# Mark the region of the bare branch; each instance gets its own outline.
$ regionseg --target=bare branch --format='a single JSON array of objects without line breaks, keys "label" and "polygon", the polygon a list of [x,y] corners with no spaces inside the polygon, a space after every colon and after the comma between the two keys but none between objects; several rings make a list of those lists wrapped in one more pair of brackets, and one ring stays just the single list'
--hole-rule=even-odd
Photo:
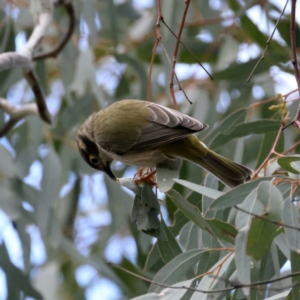
[{"label": "bare branch", "polygon": [[293,229],[297,231],[300,231],[300,228],[286,224],[281,223],[279,222],[273,221],[268,219],[263,216],[258,215],[249,211],[245,210],[241,208],[236,205],[234,205],[234,207],[235,209],[244,213],[252,216],[256,218],[261,219],[269,223],[274,224],[274,225],[288,228]]},{"label": "bare branch", "polygon": [[[271,283],[281,281],[288,278],[300,276],[300,272],[296,272],[283,276],[273,279],[263,281],[255,282],[249,284],[245,284],[237,282],[233,282],[227,281],[230,286],[222,289],[208,290],[202,290],[197,288],[182,286],[174,286],[162,283],[157,282],[140,275],[139,275],[111,262],[108,262],[108,266],[109,265],[144,281],[164,288],[177,289],[184,289],[192,291],[206,294],[217,293],[225,292],[246,287],[248,287],[252,289],[262,285],[267,285]],[[212,275],[210,275],[214,277],[216,276]]]},{"label": "bare branch", "polygon": [[[291,3],[291,12],[290,31],[290,35],[292,54],[292,63],[294,68],[295,76],[299,93],[300,96],[300,74],[298,66],[297,53],[296,39],[295,32],[295,25],[296,5],[296,0],[292,0]],[[300,128],[300,102],[299,104],[296,116],[292,122],[288,125],[294,124],[299,130]]]},{"label": "bare branch", "polygon": [[43,120],[48,123],[51,124],[51,116],[46,105],[45,98],[44,98],[42,90],[37,78],[33,70],[28,70],[30,71],[24,72],[24,76],[31,87],[36,99],[36,103],[38,108],[39,114],[42,119]]},{"label": "bare branch", "polygon": [[262,55],[254,67],[249,76],[247,80],[247,82],[249,82],[256,69],[260,63],[265,57],[265,55],[269,46],[270,42],[272,39],[274,35],[277,28],[278,24],[282,17],[284,13],[287,6],[289,0],[287,0],[285,5],[279,17],[271,34],[268,40],[267,39],[267,44]]},{"label": "bare branch", "polygon": [[[202,68],[211,79],[212,81],[213,79],[212,75],[208,72],[208,71],[201,63],[189,48],[180,40],[179,39],[180,44],[186,49],[195,60]],[[168,25],[163,18],[161,21],[171,33],[176,39],[178,39],[177,35],[174,32]]]},{"label": "bare branch", "polygon": [[[179,90],[181,90],[183,93],[185,97],[190,104],[193,104],[188,97],[185,91],[182,87],[179,80],[177,75],[175,71],[175,77]],[[171,66],[172,64],[172,63],[168,54],[162,42],[161,44],[162,48],[166,56],[168,61],[170,64]]]},{"label": "bare branch", "polygon": [[177,57],[181,36],[183,29],[185,21],[190,2],[190,0],[185,0],[185,7],[180,25],[179,31],[178,33],[176,42],[173,55],[173,61],[172,68],[171,79],[169,84],[171,96],[173,103],[175,108],[177,108],[177,104],[174,91],[174,82],[175,72],[175,68]]},{"label": "bare branch", "polygon": [[47,12],[41,12],[39,16],[37,25],[35,26],[33,31],[30,37],[27,42],[24,46],[18,53],[14,52],[10,52],[4,53],[0,55],[0,71],[13,68],[22,67],[29,70],[32,60],[33,52],[40,44],[43,38],[51,23],[52,19],[52,10],[48,9],[47,8]]},{"label": "bare branch", "polygon": [[7,53],[0,54],[0,72],[9,69],[21,67],[28,66],[30,61],[28,58],[28,57],[22,55],[22,54],[14,52],[5,52]]},{"label": "bare branch", "polygon": [[15,124],[19,121],[27,116],[38,113],[37,105],[34,103],[29,103],[24,105],[20,108],[15,107],[15,106],[10,104],[6,99],[2,98],[0,98],[0,108],[4,111],[10,116],[10,120],[6,122],[4,126],[0,131],[0,137],[2,137],[11,129],[12,129]]},{"label": "bare branch", "polygon": [[69,17],[69,27],[67,32],[65,36],[61,41],[54,49],[49,52],[43,53],[39,53],[35,55],[34,55],[33,59],[34,61],[43,59],[48,58],[55,58],[61,51],[65,46],[71,37],[75,27],[75,14],[73,4],[71,1],[65,1],[61,0],[54,4],[64,7]]},{"label": "bare branch", "polygon": [[160,22],[163,17],[162,16],[161,5],[160,0],[157,0],[158,18],[157,16],[156,27],[156,41],[153,48],[149,71],[147,87],[147,101],[150,101],[151,95],[151,82],[152,72],[154,61],[155,56],[157,49],[157,48],[162,37],[161,35],[160,28]]},{"label": "bare branch", "polygon": [[284,125],[284,121],[283,121],[280,127],[276,136],[276,138],[273,145],[271,150],[265,159],[260,166],[253,174],[252,179],[256,178],[256,177],[260,171],[261,170],[265,167],[270,158],[273,153],[274,155],[275,150],[280,138]]},{"label": "bare branch", "polygon": [[[8,69],[22,67],[24,75],[26,79],[31,87],[36,98],[36,103],[41,119],[51,124],[51,117],[45,101],[40,84],[31,67],[33,54],[36,49],[40,44],[46,33],[50,25],[52,20],[53,4],[51,0],[41,0],[38,2],[39,8],[37,22],[27,42],[24,46],[18,53],[14,52],[8,52],[0,55],[0,71],[6,70]],[[13,110],[7,106],[7,101],[5,101],[6,105],[2,100],[2,107],[11,111],[6,111],[11,117],[10,121],[8,121],[0,133],[5,135],[22,117],[22,113],[24,116],[28,115],[31,110],[28,111],[28,105],[25,109]],[[13,117],[16,110],[19,114],[18,117]]]}]

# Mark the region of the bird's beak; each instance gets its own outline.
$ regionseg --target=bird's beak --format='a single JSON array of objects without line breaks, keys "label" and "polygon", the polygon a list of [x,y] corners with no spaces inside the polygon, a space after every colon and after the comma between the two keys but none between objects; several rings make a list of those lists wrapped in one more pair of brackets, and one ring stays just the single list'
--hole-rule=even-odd
[{"label": "bird's beak", "polygon": [[117,178],[115,176],[111,170],[110,166],[110,162],[106,162],[108,163],[104,166],[104,171],[110,178],[116,182],[118,182]]}]

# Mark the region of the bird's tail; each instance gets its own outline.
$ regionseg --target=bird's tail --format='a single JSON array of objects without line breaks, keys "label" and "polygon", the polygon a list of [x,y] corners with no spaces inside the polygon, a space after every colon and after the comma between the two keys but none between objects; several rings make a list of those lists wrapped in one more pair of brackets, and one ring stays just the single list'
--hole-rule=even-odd
[{"label": "bird's tail", "polygon": [[240,164],[236,163],[231,160],[224,157],[210,150],[208,150],[207,154],[203,157],[199,158],[201,159],[196,162],[200,165],[205,169],[214,175],[227,186],[232,188],[237,186],[245,182],[250,180],[253,172],[252,170]]}]

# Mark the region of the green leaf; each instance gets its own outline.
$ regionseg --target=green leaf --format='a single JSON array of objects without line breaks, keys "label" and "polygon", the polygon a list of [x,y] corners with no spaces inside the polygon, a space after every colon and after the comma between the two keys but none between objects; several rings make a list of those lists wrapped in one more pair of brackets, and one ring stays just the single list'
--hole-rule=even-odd
[{"label": "green leaf", "polygon": [[[297,209],[289,197],[284,204],[284,208],[282,218],[284,224],[295,227],[295,229],[291,228],[285,227],[286,238],[290,252],[291,272],[293,273],[300,272],[300,259],[298,251],[300,246],[300,234],[299,230],[296,230],[300,227],[299,218],[299,213]],[[298,278],[293,276],[292,281],[293,286],[292,291],[292,299],[300,299],[300,289],[298,285]]]},{"label": "green leaf", "polygon": [[[173,190],[172,190],[167,194],[174,203],[179,209],[186,217],[197,225],[202,229],[207,231],[211,234],[216,236],[230,243],[233,243],[232,236],[234,236],[234,230],[232,226],[228,224],[222,223],[222,222],[217,224],[218,221],[213,220],[206,220],[197,208],[186,201],[180,194]],[[210,226],[211,223],[214,226]]]},{"label": "green leaf", "polygon": [[172,287],[164,289],[158,294],[154,293],[151,293],[137,297],[130,299],[133,300],[182,300],[187,290],[185,289],[179,288],[183,286],[186,287],[190,287],[193,281],[194,280],[189,280],[185,281],[179,282],[173,285],[173,287],[179,287],[176,289],[172,288]]},{"label": "green leaf", "polygon": [[147,75],[144,66],[137,60],[132,58],[127,55],[124,55],[116,54],[115,57],[119,62],[128,64],[137,74],[140,81],[140,85],[141,89],[140,94],[140,99],[146,99],[147,91]]},{"label": "green leaf", "polygon": [[[212,250],[207,250],[193,249],[180,254],[174,258],[158,271],[152,280],[155,282],[158,282],[164,284],[172,285],[180,281],[185,280],[185,276],[187,272],[193,268],[202,257],[206,253]],[[152,283],[149,289],[149,292],[153,292],[158,293],[163,289]]]},{"label": "green leaf", "polygon": [[270,182],[260,182],[257,193],[257,198],[263,205],[263,215],[260,215],[266,220],[256,217],[252,219],[249,231],[246,249],[247,254],[257,260],[261,259],[267,252],[270,247],[273,240],[276,234],[277,226],[267,221],[280,222],[283,208],[283,199],[282,195],[278,189]]},{"label": "green leaf", "polygon": [[162,192],[166,192],[170,190],[173,186],[175,181],[174,178],[178,177],[182,166],[182,161],[181,159],[178,159],[174,160],[167,160],[166,162],[158,164],[156,168],[157,179],[157,183],[160,191]]},{"label": "green leaf", "polygon": [[[208,271],[208,275],[206,275],[202,278],[197,287],[197,289],[202,290],[208,290],[212,291],[214,287],[218,284],[219,281],[223,281],[225,273],[228,271],[228,268],[235,256],[233,252],[226,255],[220,260],[214,264],[214,266]],[[193,296],[189,299],[192,300],[205,300],[207,299],[209,294],[205,293],[200,293],[194,292]]]},{"label": "green leaf", "polygon": [[43,236],[47,236],[49,226],[51,221],[50,216],[50,211],[53,207],[59,196],[59,192],[61,185],[60,177],[61,171],[61,165],[60,161],[58,157],[52,148],[49,148],[49,152],[45,159],[43,163],[43,175],[41,183],[41,187],[42,193],[40,194],[40,198],[37,203],[36,212],[36,220],[41,232]]},{"label": "green leaf", "polygon": [[272,242],[275,235],[275,232],[274,227],[276,229],[274,224],[272,224],[262,219],[254,217],[252,220],[250,228],[248,235],[247,244],[246,249],[247,247],[247,254],[257,260],[260,260],[265,254],[268,250]]},{"label": "green leaf", "polygon": [[216,199],[221,196],[224,195],[224,192],[220,192],[220,191],[209,188],[204,186],[189,182],[189,181],[178,179],[174,179],[175,182],[180,184],[198,193],[206,196],[213,199]]},{"label": "green leaf", "polygon": [[105,184],[109,198],[108,206],[112,215],[114,216],[112,220],[111,226],[112,230],[123,230],[127,228],[128,216],[130,215],[133,203],[132,196],[129,196],[120,186],[120,185],[113,181],[105,175],[104,180]]},{"label": "green leaf", "polygon": [[194,206],[185,200],[180,194],[173,190],[172,190],[167,194],[169,197],[178,208],[186,217],[197,225],[201,228],[205,230],[209,228],[208,224],[198,209]]},{"label": "green leaf", "polygon": [[4,146],[0,145],[0,158],[1,156],[0,163],[0,178],[11,177],[15,175],[16,173],[16,169],[13,162],[12,158],[10,154],[6,148]]},{"label": "green leaf", "polygon": [[193,249],[198,249],[199,245],[199,229],[197,225],[192,222],[188,222],[182,229],[179,234],[179,242],[181,246],[181,248],[185,251]]},{"label": "green leaf", "polygon": [[234,239],[236,236],[238,232],[234,226],[221,220],[217,219],[206,219],[206,220],[211,227],[214,233],[215,234],[219,237],[224,237],[221,239],[226,240],[231,242],[229,243],[234,243]]},{"label": "green leaf", "polygon": [[[202,212],[205,216],[207,218],[214,218],[216,214],[216,211],[209,211],[209,207],[215,198],[205,195],[203,195],[202,200]],[[213,175],[209,173],[206,177],[205,180],[205,184],[204,182],[205,187],[212,189],[216,191],[218,190],[218,179]],[[225,193],[223,193],[221,192],[220,196]]]},{"label": "green leaf", "polygon": [[161,258],[158,246],[158,242],[156,240],[156,243],[154,243],[148,254],[145,264],[144,269],[144,271],[147,271],[151,269],[156,267],[158,264],[158,267],[159,269],[165,265],[164,261]]},{"label": "green leaf", "polygon": [[211,148],[215,149],[227,143],[231,140],[235,138],[243,137],[247,136],[251,134],[255,134],[270,133],[278,130],[281,124],[282,123],[278,120],[257,120],[259,121],[250,122],[238,125],[229,133],[227,134],[220,133],[214,141],[210,146]]},{"label": "green leaf", "polygon": [[22,271],[11,263],[6,247],[4,243],[3,242],[1,246],[0,244],[0,263],[1,267],[5,273],[7,279],[10,285],[12,285],[16,291],[21,290],[26,296],[31,297],[32,297],[37,300],[41,300],[43,299],[42,295],[33,288],[30,282],[29,276],[24,274]]},{"label": "green leaf", "polygon": [[[236,238],[235,243],[235,259],[237,272],[239,280],[239,281],[245,283],[243,284],[248,284],[251,282],[250,277],[251,262],[250,258],[246,253],[246,246],[248,235],[248,229],[246,228],[242,228],[239,232]],[[243,291],[246,296],[249,295],[249,288],[243,288]]]},{"label": "green leaf", "polygon": [[[281,300],[285,297],[286,297],[293,292],[288,291],[285,291],[283,292],[278,294],[264,299],[265,300]],[[288,299],[290,298],[285,298],[285,300],[292,300],[292,298]]]},{"label": "green leaf", "polygon": [[300,161],[300,155],[295,155],[291,156],[288,156],[280,157],[277,161],[280,166],[287,171],[294,174],[299,174],[299,171],[294,168],[291,164],[293,162]]},{"label": "green leaf", "polygon": [[163,220],[162,219],[161,223],[166,236],[167,240],[158,239],[158,247],[162,260],[166,263],[181,253],[182,253],[182,251],[177,242],[175,238],[165,224]]},{"label": "green leaf", "polygon": [[256,164],[256,168],[258,168],[262,163],[270,152],[274,144],[277,134],[275,131],[273,132],[264,134],[264,136],[263,140],[261,144],[259,155]]},{"label": "green leaf", "polygon": [[259,182],[271,180],[271,178],[265,178],[260,178],[253,181],[248,182],[237,187],[229,191],[225,194],[216,199],[211,205],[209,209],[212,210],[219,210],[227,208],[230,208],[243,202],[243,201],[247,196],[249,194],[261,183]]},{"label": "green leaf", "polygon": [[[190,221],[181,211],[177,209],[177,207],[172,201],[172,203],[175,207],[177,210],[174,216],[175,217],[174,220],[173,224],[170,228],[174,236],[178,235],[183,226]],[[185,197],[185,201],[186,201],[197,207],[201,207],[201,202],[202,196],[194,192],[192,192]]]},{"label": "green leaf", "polygon": [[11,220],[16,220],[20,217],[21,209],[21,199],[23,198],[19,198],[19,197],[12,188],[10,182],[6,180],[0,180],[0,196],[1,194],[0,201],[0,208],[9,216]]},{"label": "green leaf", "polygon": [[92,109],[92,105],[95,99],[93,94],[91,94],[88,90],[84,95],[84,96],[76,98],[72,104],[68,106],[65,110],[60,113],[58,122],[59,124],[55,131],[59,131],[57,133],[61,135],[61,134],[65,133],[71,129],[79,121],[83,122],[93,111]]},{"label": "green leaf", "polygon": [[[253,69],[257,63],[257,59],[252,59],[244,63],[235,63],[231,65],[225,69],[221,71],[217,72],[213,74],[212,75],[215,80],[223,80],[240,81],[244,81],[248,78],[250,73]],[[262,64],[259,64],[255,71],[255,74],[259,74],[265,72],[269,70],[270,64],[264,63],[260,63]]]},{"label": "green leaf", "polygon": [[244,109],[239,109],[235,111],[230,114],[224,119],[219,123],[218,127],[209,132],[202,140],[208,145],[209,145],[211,149],[211,145],[218,136],[220,134],[226,134],[230,132],[239,124],[244,124],[247,113],[247,109],[242,108]]}]

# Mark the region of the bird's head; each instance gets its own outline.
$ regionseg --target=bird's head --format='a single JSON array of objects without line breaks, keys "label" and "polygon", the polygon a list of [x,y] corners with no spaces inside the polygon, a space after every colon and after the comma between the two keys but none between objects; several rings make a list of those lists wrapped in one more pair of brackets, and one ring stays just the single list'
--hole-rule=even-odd
[{"label": "bird's head", "polygon": [[93,114],[83,123],[77,132],[77,141],[78,149],[81,155],[88,165],[95,169],[100,171],[104,171],[109,177],[115,181],[117,180],[110,167],[112,161],[100,148],[97,144],[94,139],[93,132],[93,121],[95,114]]}]

